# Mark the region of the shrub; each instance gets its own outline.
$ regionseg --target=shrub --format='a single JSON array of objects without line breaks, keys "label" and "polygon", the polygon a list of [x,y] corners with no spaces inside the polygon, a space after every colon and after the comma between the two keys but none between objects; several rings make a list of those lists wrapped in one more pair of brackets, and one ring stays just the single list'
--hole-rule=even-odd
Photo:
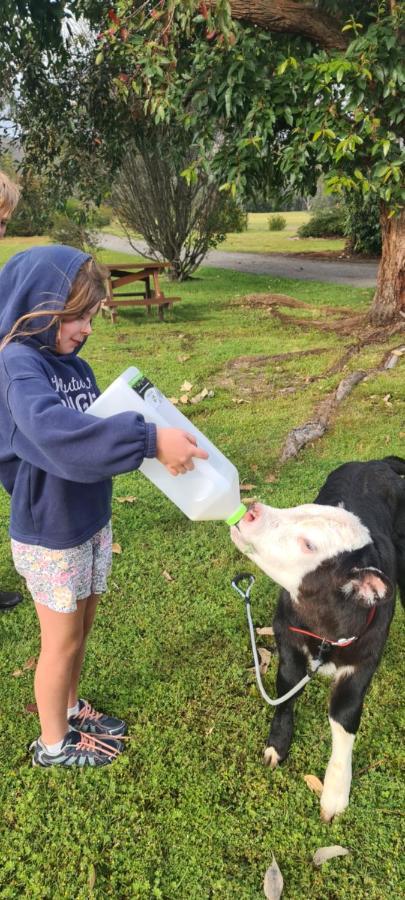
[{"label": "shrub", "polygon": [[169,277],[182,282],[190,277],[201,263],[209,249],[214,249],[231,232],[243,230],[247,224],[247,216],[231,196],[220,190],[208,171],[200,171],[189,177],[184,174],[190,172],[198,157],[198,149],[190,143],[189,135],[169,126],[148,126],[138,132],[128,149],[115,183],[112,195],[113,208],[126,231],[133,249],[144,254],[134,241],[134,233],[142,236],[147,245],[148,255],[159,260],[167,260],[171,265]]},{"label": "shrub", "polygon": [[301,237],[330,237],[343,236],[345,233],[345,211],[340,207],[337,206],[329,209],[321,209],[317,211],[311,216],[310,220],[299,228],[297,233]]},{"label": "shrub", "polygon": [[53,218],[53,224],[48,234],[53,242],[65,244],[82,250],[86,252],[94,253],[97,249],[99,245],[98,237],[91,221],[87,218],[84,210],[69,203],[68,201],[63,212],[56,213]]},{"label": "shrub", "polygon": [[224,194],[223,202],[219,204],[215,219],[215,230],[225,235],[229,233],[240,233],[246,231],[248,226],[248,214],[231,195]]},{"label": "shrub", "polygon": [[92,218],[94,225],[100,228],[110,224],[113,216],[113,211],[111,207],[105,204],[101,204],[99,207],[95,208]]},{"label": "shrub", "polygon": [[347,198],[345,205],[345,234],[348,238],[347,247],[351,252],[380,255],[381,250],[381,235],[379,201],[373,194],[365,198],[361,195],[353,195]]},{"label": "shrub", "polygon": [[86,222],[88,226],[95,228],[100,228],[106,225],[110,224],[113,214],[112,207],[105,204],[98,206],[91,204],[86,205],[75,197],[71,197],[65,202],[64,211],[69,217],[78,221]]},{"label": "shrub", "polygon": [[9,236],[38,236],[47,232],[52,220],[53,212],[50,201],[47,195],[45,183],[38,177],[29,172],[24,172],[20,179],[21,197],[15,212],[10,220],[7,231]]},{"label": "shrub", "polygon": [[287,221],[284,216],[280,215],[273,215],[269,217],[268,221],[269,231],[281,231],[285,229],[287,224]]}]

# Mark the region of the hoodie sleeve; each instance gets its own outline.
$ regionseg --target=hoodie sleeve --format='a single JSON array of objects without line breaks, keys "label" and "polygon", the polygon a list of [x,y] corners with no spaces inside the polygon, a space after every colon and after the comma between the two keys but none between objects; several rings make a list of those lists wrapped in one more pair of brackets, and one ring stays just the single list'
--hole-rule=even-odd
[{"label": "hoodie sleeve", "polygon": [[12,378],[7,391],[7,403],[14,425],[9,448],[21,459],[55,476],[76,482],[91,483],[138,468],[145,457],[154,457],[156,453],[156,425],[146,422],[141,415],[131,412],[120,413],[105,419],[99,419],[65,406],[46,380],[38,375]]}]

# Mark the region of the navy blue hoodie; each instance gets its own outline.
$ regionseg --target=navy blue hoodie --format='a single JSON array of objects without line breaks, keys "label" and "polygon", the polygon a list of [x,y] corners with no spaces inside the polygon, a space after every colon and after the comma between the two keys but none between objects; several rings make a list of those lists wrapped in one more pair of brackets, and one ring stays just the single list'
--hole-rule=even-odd
[{"label": "navy blue hoodie", "polygon": [[[11,341],[0,353],[0,480],[11,496],[10,534],[15,540],[56,549],[76,546],[87,540],[108,522],[111,515],[111,476],[138,468],[145,457],[154,457],[156,453],[156,428],[134,412],[121,413],[104,420],[83,414],[99,392],[91,367],[74,352],[60,356],[55,349],[57,325],[51,327],[49,318],[49,328],[39,335]],[[8,333],[19,316],[32,311],[39,305],[52,309],[63,309],[78,270],[89,257],[80,251],[66,246],[37,247],[15,255],[0,271],[0,340]]]}]

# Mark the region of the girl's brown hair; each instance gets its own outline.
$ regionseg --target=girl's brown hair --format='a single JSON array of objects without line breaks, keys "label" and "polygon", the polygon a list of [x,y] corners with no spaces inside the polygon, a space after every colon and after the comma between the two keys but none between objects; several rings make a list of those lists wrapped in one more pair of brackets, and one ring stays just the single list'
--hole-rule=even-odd
[{"label": "girl's brown hair", "polygon": [[11,181],[9,177],[4,172],[0,171],[0,216],[11,215],[18,203],[20,195],[20,189],[18,185]]},{"label": "girl's brown hair", "polygon": [[[90,258],[80,267],[72,284],[71,290],[64,307],[58,310],[47,308],[46,302],[38,305],[36,309],[20,317],[14,324],[13,328],[3,339],[0,345],[0,351],[14,339],[23,339],[44,333],[54,326],[65,321],[72,321],[87,313],[95,306],[101,303],[106,296],[106,282],[109,275],[109,270]],[[44,317],[46,317],[46,324],[40,324]],[[38,327],[35,327],[35,320],[38,320]]]}]

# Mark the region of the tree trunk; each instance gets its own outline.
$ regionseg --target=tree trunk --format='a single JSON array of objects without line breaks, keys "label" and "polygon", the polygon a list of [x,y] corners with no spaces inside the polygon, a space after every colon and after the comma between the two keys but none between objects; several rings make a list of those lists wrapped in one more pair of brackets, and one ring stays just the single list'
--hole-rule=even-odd
[{"label": "tree trunk", "polygon": [[301,35],[325,49],[332,49],[345,50],[348,44],[348,39],[345,33],[342,34],[341,25],[338,19],[330,16],[316,8],[294,2],[294,0],[230,0],[232,18],[246,22],[268,31]]},{"label": "tree trunk", "polygon": [[393,322],[403,316],[405,326],[405,208],[399,214],[389,218],[386,206],[383,202],[380,216],[382,235],[382,257],[378,272],[377,288],[374,297],[369,320],[374,324],[379,325]]}]

